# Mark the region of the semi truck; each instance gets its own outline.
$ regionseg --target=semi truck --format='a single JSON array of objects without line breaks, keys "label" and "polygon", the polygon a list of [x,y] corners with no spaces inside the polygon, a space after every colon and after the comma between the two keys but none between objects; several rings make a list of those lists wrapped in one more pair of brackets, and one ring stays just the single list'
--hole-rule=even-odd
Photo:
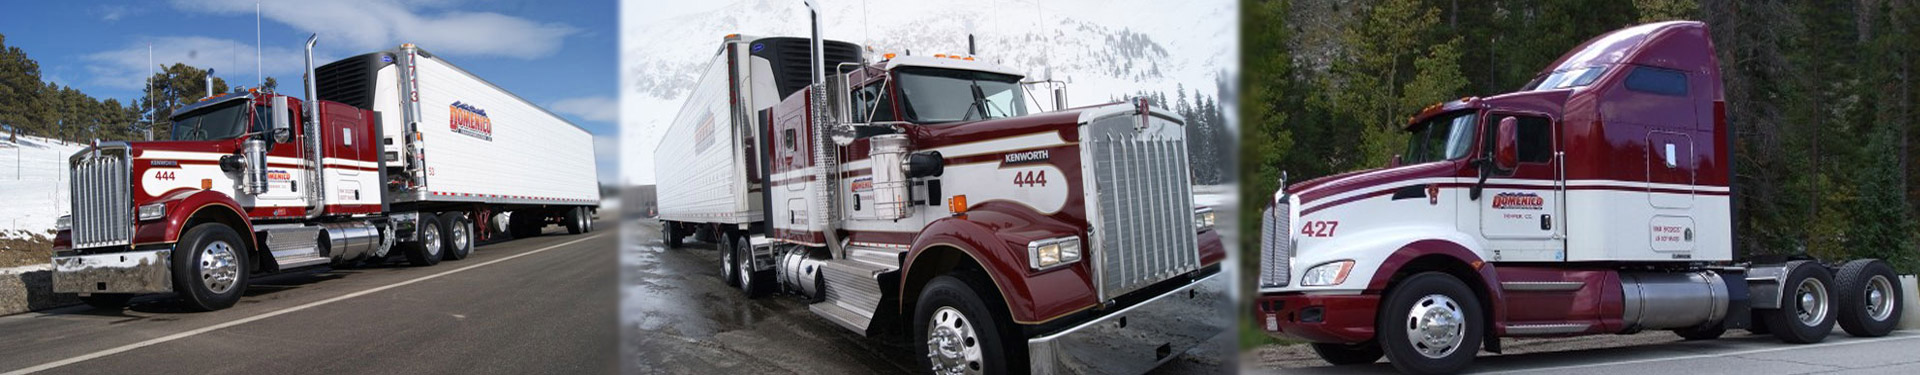
[{"label": "semi truck", "polygon": [[1737,249],[1735,163],[1719,67],[1705,23],[1680,21],[1633,26],[1595,37],[1562,56],[1519,91],[1487,97],[1471,97],[1426,107],[1407,122],[1408,146],[1388,168],[1337,174],[1283,187],[1263,211],[1256,316],[1268,331],[1309,342],[1320,357],[1333,364],[1373,363],[1383,356],[1404,373],[1448,373],[1463,370],[1481,349],[1498,353],[1502,337],[1622,334],[1668,329],[1686,339],[1712,339],[1734,328],[1769,334],[1791,343],[1821,342],[1837,324],[1852,336],[1887,336],[1900,318],[1903,292],[1889,264],[1872,258],[1830,264],[1803,257],[1749,256]]},{"label": "semi truck", "polygon": [[1021,72],[966,55],[866,57],[855,44],[820,40],[817,18],[812,38],[726,35],[655,151],[659,216],[664,246],[670,251],[690,236],[718,245],[722,280],[752,298],[776,293],[805,301],[814,314],[860,335],[906,335],[923,371],[935,373],[1142,373],[1224,331],[1230,320],[1229,279],[1220,272],[1225,253],[1208,209],[1196,210],[1192,198],[1182,117],[1141,99],[1032,114]]},{"label": "semi truck", "polygon": [[477,242],[536,235],[549,224],[562,224],[570,233],[590,232],[599,194],[589,132],[414,45],[351,57],[315,68],[312,55],[317,34],[306,41],[305,99],[256,90],[212,96],[173,111],[170,141],[96,142],[70,157],[71,212],[57,221],[52,279],[55,293],[77,293],[85,304],[118,310],[137,294],[174,293],[191,309],[214,310],[233,306],[255,276],[321,267],[358,265],[400,256],[417,267],[466,258]]}]

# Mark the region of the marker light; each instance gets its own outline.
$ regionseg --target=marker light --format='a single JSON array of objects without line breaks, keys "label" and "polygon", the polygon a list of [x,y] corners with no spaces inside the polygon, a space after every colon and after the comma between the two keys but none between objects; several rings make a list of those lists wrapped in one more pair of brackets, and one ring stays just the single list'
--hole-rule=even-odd
[{"label": "marker light", "polygon": [[968,207],[967,199],[965,195],[955,195],[948,200],[948,207],[952,215],[962,215],[967,211]]}]

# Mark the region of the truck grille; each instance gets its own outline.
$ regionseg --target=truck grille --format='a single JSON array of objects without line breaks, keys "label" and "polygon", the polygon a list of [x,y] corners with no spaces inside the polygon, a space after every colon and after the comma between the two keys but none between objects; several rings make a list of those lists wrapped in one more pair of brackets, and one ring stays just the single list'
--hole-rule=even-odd
[{"label": "truck grille", "polygon": [[1093,236],[1094,252],[1102,299],[1113,298],[1199,268],[1199,263],[1193,214],[1194,208],[1189,176],[1188,154],[1183,132],[1179,127],[1151,134],[1141,134],[1131,129],[1139,118],[1128,116],[1094,123],[1083,146],[1089,148],[1097,206],[1098,226]]},{"label": "truck grille", "polygon": [[1289,204],[1284,198],[1263,212],[1261,241],[1260,288],[1289,286],[1290,276],[1290,261],[1292,248]]},{"label": "truck grille", "polygon": [[131,241],[133,213],[128,148],[121,147],[97,146],[94,150],[83,151],[70,158],[71,174],[71,222],[70,235],[72,247],[76,249],[128,245]]}]

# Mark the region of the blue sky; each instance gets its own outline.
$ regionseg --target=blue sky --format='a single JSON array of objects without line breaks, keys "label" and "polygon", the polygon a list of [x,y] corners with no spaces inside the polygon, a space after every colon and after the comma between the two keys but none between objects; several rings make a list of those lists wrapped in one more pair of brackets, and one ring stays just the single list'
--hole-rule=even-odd
[{"label": "blue sky", "polygon": [[231,85],[253,86],[257,80],[255,58],[255,3],[261,5],[260,37],[264,75],[276,78],[282,91],[299,95],[303,43],[310,33],[321,34],[315,61],[321,65],[339,58],[392,48],[403,42],[412,42],[520,96],[560,114],[594,133],[602,182],[616,176],[617,88],[617,14],[615,1],[463,0],[175,0],[167,1],[11,1],[0,14],[0,31],[7,45],[19,47],[40,64],[42,78],[83,91],[97,98],[116,98],[124,103],[138,97],[147,71],[148,45],[152,46],[154,64],[184,63],[212,69]]}]

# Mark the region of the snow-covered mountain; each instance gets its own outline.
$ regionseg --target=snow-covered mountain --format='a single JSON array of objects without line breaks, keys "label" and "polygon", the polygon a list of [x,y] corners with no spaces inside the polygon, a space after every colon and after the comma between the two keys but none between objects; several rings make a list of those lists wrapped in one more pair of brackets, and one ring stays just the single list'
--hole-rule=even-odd
[{"label": "snow-covered mountain", "polygon": [[[1179,87],[1217,97],[1218,81],[1232,81],[1238,67],[1236,1],[1214,0],[1184,2],[1153,0],[1074,0],[1037,2],[1032,0],[938,0],[903,2],[824,0],[823,37],[865,45],[872,54],[891,53],[908,54],[967,53],[967,35],[974,35],[978,58],[1028,72],[1029,79],[1051,78],[1067,82],[1070,105],[1089,105],[1143,91],[1160,91],[1171,95]],[[631,184],[652,184],[652,155],[660,133],[670,122],[725,34],[807,36],[809,31],[806,9],[800,0],[741,0],[721,6],[666,16],[648,16],[658,4],[629,1],[623,4],[621,82],[623,179]]]}]

